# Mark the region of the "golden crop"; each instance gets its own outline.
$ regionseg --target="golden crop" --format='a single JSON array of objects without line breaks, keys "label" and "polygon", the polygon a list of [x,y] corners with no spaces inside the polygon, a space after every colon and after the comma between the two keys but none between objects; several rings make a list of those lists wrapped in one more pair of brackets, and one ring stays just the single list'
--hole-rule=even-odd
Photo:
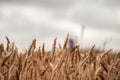
[{"label": "golden crop", "polygon": [[86,52],[81,50],[81,48],[77,45],[71,50],[67,50],[67,46],[68,36],[66,39],[63,46],[63,48],[60,44],[58,49],[56,46],[56,41],[57,39],[54,40],[53,46],[51,51],[46,51],[44,45],[44,44],[38,49],[36,49],[36,40],[34,39],[31,45],[28,50],[24,51],[26,52],[19,53],[17,48],[15,47],[14,43],[11,43],[9,39],[6,36],[7,42],[7,47],[5,48],[3,44],[0,44],[0,80],[120,80],[120,53],[112,53],[111,50],[109,50],[105,52],[99,52],[101,53],[96,52],[93,50],[95,46],[94,46]]}]

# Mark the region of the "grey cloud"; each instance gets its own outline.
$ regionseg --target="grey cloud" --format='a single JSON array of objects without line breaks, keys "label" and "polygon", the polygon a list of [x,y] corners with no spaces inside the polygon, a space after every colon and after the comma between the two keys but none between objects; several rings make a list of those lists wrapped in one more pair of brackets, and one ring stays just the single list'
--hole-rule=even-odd
[{"label": "grey cloud", "polygon": [[95,3],[99,3],[97,4],[101,3],[103,5],[111,7],[120,7],[119,3],[120,5],[120,0],[0,0],[0,2],[7,3],[7,2],[12,3],[23,3],[21,4],[25,3],[29,3],[41,5],[45,7],[51,8],[55,8],[53,9],[58,8],[63,8],[63,9],[72,5],[75,3],[81,2],[80,3],[82,2],[89,3],[89,2],[92,3],[90,2]]},{"label": "grey cloud", "polygon": [[43,6],[49,8],[55,8],[53,9],[58,8],[63,8],[63,9],[67,7],[72,5],[73,3],[77,3],[75,2],[80,0],[1,0],[0,2],[7,3],[21,3],[19,4],[23,3],[22,4],[26,3],[31,4],[36,4],[40,6]]},{"label": "grey cloud", "polygon": [[103,0],[104,4],[110,7],[120,7],[120,0]]},{"label": "grey cloud", "polygon": [[[45,37],[52,36],[57,36],[65,34],[67,34],[66,31],[58,29],[57,28],[58,26],[55,26],[51,24],[40,24],[38,28],[37,26],[34,31],[35,31],[41,36],[45,38]],[[55,27],[56,27],[56,28],[55,28]]]},{"label": "grey cloud", "polygon": [[[58,37],[61,35],[66,35],[66,33],[67,31],[57,29],[58,26],[54,25],[56,19],[60,20],[65,19],[69,21],[70,20],[74,22],[72,23],[78,24],[82,24],[86,26],[86,27],[90,27],[90,29],[94,28],[98,29],[107,30],[113,32],[117,32],[119,35],[120,31],[120,23],[119,25],[116,19],[116,16],[112,10],[112,9],[108,8],[111,6],[112,8],[113,6],[117,8],[116,4],[117,5],[118,5],[120,1],[119,0],[99,0],[91,3],[91,2],[84,1],[84,4],[79,2],[78,0],[28,0],[4,0],[3,2],[7,3],[8,2],[12,3],[12,2],[16,4],[20,4],[22,7],[22,4],[27,3],[37,7],[42,7],[48,9],[49,9],[49,11],[53,12],[52,14],[53,16],[49,18],[49,20],[47,21],[53,20],[52,24],[48,24],[51,22],[43,21],[44,23],[38,21],[38,23],[37,24],[33,22],[24,16],[19,14],[14,14],[9,17],[5,19],[4,18],[4,23],[7,23],[7,25],[4,29],[4,32],[10,33],[8,32],[13,32],[13,31],[17,33],[16,36],[14,35],[15,39],[16,38],[16,42],[19,39],[24,42],[26,40],[30,40],[34,38],[35,37],[37,37],[40,42],[49,40],[50,39],[57,36]],[[119,40],[114,40],[115,43],[111,44],[115,46],[119,46]],[[74,4],[81,5],[75,8],[70,12],[68,11],[73,7],[76,5]],[[102,3],[100,4],[99,5],[99,1]],[[13,36],[12,34],[11,37]],[[21,44],[20,41],[19,43]],[[70,13],[70,17],[69,15]],[[94,39],[96,39],[95,37]],[[78,3],[80,4],[77,4]],[[16,37],[17,36],[17,39]]]},{"label": "grey cloud", "polygon": [[77,11],[76,11],[72,14],[71,19],[72,20],[75,22],[80,23],[84,25],[86,25],[86,27],[89,26],[90,28],[90,26],[94,28],[101,29],[106,29],[113,30],[114,32],[114,30],[119,32],[120,30],[120,26],[119,28],[120,25],[117,21],[117,17],[112,10],[104,8],[102,8],[99,6],[94,6],[90,5],[86,6],[82,5],[84,6],[79,6],[82,8],[78,8]]},{"label": "grey cloud", "polygon": [[19,32],[22,33],[20,32],[24,33],[26,31],[30,31],[31,33],[32,29],[33,25],[34,26],[32,22],[27,18],[21,14],[17,13],[13,13],[15,14],[12,14],[8,17],[6,17],[1,20],[2,22],[4,22],[2,23],[7,25],[3,26],[4,28],[3,29],[7,32],[14,32],[12,31],[19,33]]}]

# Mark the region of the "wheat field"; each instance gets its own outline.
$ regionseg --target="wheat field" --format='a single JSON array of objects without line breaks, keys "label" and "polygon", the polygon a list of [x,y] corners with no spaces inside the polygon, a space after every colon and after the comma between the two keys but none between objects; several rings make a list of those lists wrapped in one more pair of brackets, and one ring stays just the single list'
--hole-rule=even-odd
[{"label": "wheat field", "polygon": [[18,48],[15,47],[15,43],[13,42],[11,43],[7,36],[6,38],[7,42],[7,47],[4,47],[4,46],[1,42],[0,47],[0,80],[120,80],[120,53],[115,53],[111,51],[112,49],[109,50],[104,52],[95,52],[94,49],[95,45],[94,45],[87,51],[82,51],[82,50],[79,45],[76,45],[73,49],[69,50],[67,48],[67,44],[69,36],[67,36],[63,45],[63,46],[59,44],[59,47],[56,47],[57,42],[57,38],[55,38],[51,51],[46,51],[45,48],[45,44],[44,44],[36,50],[36,39],[33,40],[28,50],[27,48],[26,51],[20,53],[19,51],[18,53]]}]

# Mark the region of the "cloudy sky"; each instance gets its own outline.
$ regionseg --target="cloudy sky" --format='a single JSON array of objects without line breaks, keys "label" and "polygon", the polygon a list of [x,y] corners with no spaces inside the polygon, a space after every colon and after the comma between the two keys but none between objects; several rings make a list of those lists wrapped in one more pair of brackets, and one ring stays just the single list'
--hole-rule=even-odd
[{"label": "cloudy sky", "polygon": [[119,50],[120,48],[120,4],[120,0],[28,0],[1,0],[0,3],[0,43],[4,42],[5,43],[6,42],[4,37],[7,36],[9,37],[11,41],[15,41],[16,44],[19,48],[23,49],[30,45],[31,41],[35,38],[37,39],[38,46],[40,46],[44,41],[45,43],[47,48],[49,49],[55,37],[59,38],[58,39],[58,42],[63,43],[62,41],[64,40],[67,33],[71,33],[69,34],[80,43],[81,38],[81,30],[83,25],[85,26],[83,40],[83,47],[89,47],[93,45],[94,44],[96,44],[96,47],[100,48],[102,47],[104,42],[107,41],[107,43],[106,47],[108,48],[112,48],[115,50]]}]

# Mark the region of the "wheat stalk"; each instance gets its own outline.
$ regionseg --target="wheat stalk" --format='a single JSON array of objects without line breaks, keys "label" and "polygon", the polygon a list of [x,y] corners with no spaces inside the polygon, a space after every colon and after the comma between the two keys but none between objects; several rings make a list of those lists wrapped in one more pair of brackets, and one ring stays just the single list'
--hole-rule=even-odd
[{"label": "wheat stalk", "polygon": [[119,55],[120,53],[115,54],[115,52],[111,52],[112,49],[111,49],[107,51],[98,53],[94,50],[95,45],[92,46],[88,51],[84,51],[77,45],[71,50],[67,50],[67,44],[69,37],[69,33],[66,38],[62,49],[61,45],[60,44],[58,49],[56,45],[57,38],[54,39],[53,45],[51,50],[50,51],[46,51],[45,48],[45,46],[44,42],[41,48],[40,46],[37,50],[36,47],[36,39],[33,40],[31,45],[30,45],[29,49],[25,51],[20,53],[16,47],[14,42],[10,43],[10,41],[7,36],[6,38],[7,42],[7,47],[5,50],[3,44],[0,44],[0,80],[119,80],[120,78],[120,57]]}]

